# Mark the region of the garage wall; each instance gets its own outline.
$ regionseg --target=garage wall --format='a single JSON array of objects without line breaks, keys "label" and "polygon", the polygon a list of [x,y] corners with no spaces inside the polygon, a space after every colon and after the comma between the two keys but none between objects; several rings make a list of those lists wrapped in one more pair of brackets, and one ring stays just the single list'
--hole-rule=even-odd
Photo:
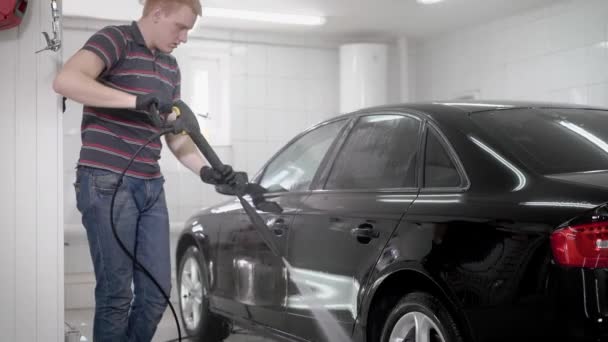
[{"label": "garage wall", "polygon": [[[267,159],[297,133],[319,121],[338,113],[339,62],[337,44],[289,37],[258,34],[240,34],[229,32],[206,32],[207,37],[190,37],[190,43],[217,42],[229,45],[231,78],[230,85],[231,144],[227,146],[213,146],[225,163],[232,163],[236,169],[246,170],[252,177]],[[76,164],[80,147],[80,125],[82,106],[68,100],[67,110],[64,116],[64,148],[63,153],[65,236],[67,245],[65,249],[65,304],[67,309],[92,307],[94,279],[85,234],[80,222],[80,215],[76,209],[73,186]],[[166,191],[173,234],[173,245],[184,220],[196,210],[228,198],[218,194],[209,186],[202,184],[197,177],[177,163],[166,147],[160,162],[166,179]],[[89,21],[85,22],[67,18],[64,30],[65,49],[64,58],[68,58],[83,45],[87,38],[98,29],[110,23]]]},{"label": "garage wall", "polygon": [[477,93],[483,99],[515,99],[581,103],[608,106],[608,3],[604,0],[572,0],[560,1],[555,5],[484,25],[425,40],[415,47],[416,71],[415,100],[452,99]]},{"label": "garage wall", "polygon": [[235,165],[246,170],[252,174],[258,170],[262,163],[290,139],[304,129],[324,119],[338,114],[339,94],[339,58],[337,48],[294,47],[275,45],[247,44],[241,46],[246,52],[233,55],[232,95],[233,99],[232,116],[233,130],[232,135],[234,151]]},{"label": "garage wall", "polygon": [[0,341],[63,341],[63,249],[61,171],[61,119],[57,98],[50,86],[60,60],[59,53],[47,52],[36,55],[35,51],[44,46],[39,32],[51,30],[51,16],[49,2],[30,2],[24,21],[18,28],[0,31],[0,143],[2,147],[0,174],[0,229],[2,245],[0,252]]}]

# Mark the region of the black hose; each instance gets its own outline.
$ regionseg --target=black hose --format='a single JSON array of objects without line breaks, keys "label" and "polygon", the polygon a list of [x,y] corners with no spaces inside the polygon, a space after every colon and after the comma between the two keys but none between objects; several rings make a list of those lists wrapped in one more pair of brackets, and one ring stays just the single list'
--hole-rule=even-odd
[{"label": "black hose", "polygon": [[113,219],[114,207],[115,199],[118,191],[123,181],[124,177],[130,166],[131,166],[135,159],[144,148],[154,140],[165,134],[172,132],[172,128],[168,129],[164,129],[150,137],[145,144],[140,147],[133,156],[121,174],[117,185],[114,191],[111,201],[110,216],[112,231],[115,238],[121,248],[133,262],[135,266],[141,269],[144,273],[155,285],[161,293],[168,304],[174,317],[178,333],[178,342],[182,341],[181,329],[175,309],[170,301],[170,298],[151,273],[142,265],[137,261],[136,256],[131,254],[119,237],[116,230]]},{"label": "black hose", "polygon": [[[115,238],[121,248],[129,257],[133,262],[135,266],[140,268],[148,278],[152,281],[162,294],[172,311],[176,324],[178,332],[178,341],[182,342],[181,330],[176,312],[167,295],[152,274],[139,263],[134,255],[131,254],[120,239],[116,231],[113,220],[113,213],[115,198],[118,190],[128,169],[134,161],[136,157],[149,143],[163,135],[169,133],[177,133],[183,131],[187,132],[193,142],[209,163],[213,169],[219,170],[223,169],[223,164],[215,152],[201,133],[197,121],[191,117],[186,117],[185,122],[177,120],[173,123],[173,126],[165,127],[159,132],[150,137],[146,143],[137,150],[121,174],[120,178],[111,200],[110,216],[112,229]],[[276,255],[282,258],[283,262],[287,264],[287,262],[280,252],[266,224],[256,211],[243,196],[245,194],[236,194],[241,204],[265,243],[271,250]],[[252,191],[250,194],[255,201],[254,193],[266,191],[262,188],[249,187]],[[281,207],[272,202],[267,202],[275,205],[267,207],[269,211],[278,210],[278,212],[282,211]],[[158,110],[154,105],[151,109],[151,115],[158,115]],[[161,127],[167,123],[161,122]]]}]

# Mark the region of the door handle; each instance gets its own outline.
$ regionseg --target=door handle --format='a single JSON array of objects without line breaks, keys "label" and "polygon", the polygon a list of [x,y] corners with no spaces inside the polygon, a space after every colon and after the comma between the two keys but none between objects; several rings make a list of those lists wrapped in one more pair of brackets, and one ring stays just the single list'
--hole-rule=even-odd
[{"label": "door handle", "polygon": [[373,239],[379,238],[380,234],[379,231],[375,230],[371,224],[363,224],[358,227],[351,230],[351,235],[353,235],[360,243],[367,244]]},{"label": "door handle", "polygon": [[286,223],[284,219],[279,217],[279,218],[274,219],[270,220],[267,224],[269,228],[274,234],[281,237],[288,228],[288,226]]}]

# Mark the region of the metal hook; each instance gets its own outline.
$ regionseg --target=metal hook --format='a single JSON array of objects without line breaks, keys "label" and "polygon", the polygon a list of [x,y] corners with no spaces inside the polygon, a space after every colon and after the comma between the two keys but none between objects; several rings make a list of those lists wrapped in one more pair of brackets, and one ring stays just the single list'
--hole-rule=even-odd
[{"label": "metal hook", "polygon": [[38,53],[46,50],[50,50],[56,52],[61,48],[61,41],[58,36],[59,26],[59,20],[60,16],[58,6],[56,0],[51,0],[51,7],[53,22],[52,21],[53,36],[52,40],[47,32],[42,32],[43,35],[46,41],[47,46],[40,50],[35,52]]}]

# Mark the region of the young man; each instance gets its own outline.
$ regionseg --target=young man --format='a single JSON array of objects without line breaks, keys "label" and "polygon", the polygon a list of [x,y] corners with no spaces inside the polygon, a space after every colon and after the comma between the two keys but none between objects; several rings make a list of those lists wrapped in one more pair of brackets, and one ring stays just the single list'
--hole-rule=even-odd
[{"label": "young man", "polygon": [[[162,295],[152,282],[133,263],[115,241],[110,222],[110,207],[112,195],[129,160],[151,135],[159,131],[151,119],[150,108],[155,107],[170,120],[174,115],[169,115],[173,103],[180,98],[180,72],[175,59],[170,54],[177,46],[187,41],[187,35],[201,14],[200,0],[146,0],[142,18],[130,25],[105,27],[90,38],[81,50],[69,59],[55,79],[54,88],[56,92],[85,105],[81,129],[82,143],[75,185],[78,209],[82,214],[82,221],[86,229],[96,277],[95,299],[96,303],[93,338],[96,342],[111,341],[150,341],[167,305]],[[168,295],[171,287],[171,269],[169,245],[169,221],[159,163],[161,143],[158,139],[143,149],[129,169],[118,191],[114,207],[114,223],[121,239],[144,267],[149,270]],[[231,183],[235,177],[230,165],[219,172],[205,165],[204,160],[187,135],[168,135],[166,139],[167,145],[180,162],[197,174],[208,184]]]}]

